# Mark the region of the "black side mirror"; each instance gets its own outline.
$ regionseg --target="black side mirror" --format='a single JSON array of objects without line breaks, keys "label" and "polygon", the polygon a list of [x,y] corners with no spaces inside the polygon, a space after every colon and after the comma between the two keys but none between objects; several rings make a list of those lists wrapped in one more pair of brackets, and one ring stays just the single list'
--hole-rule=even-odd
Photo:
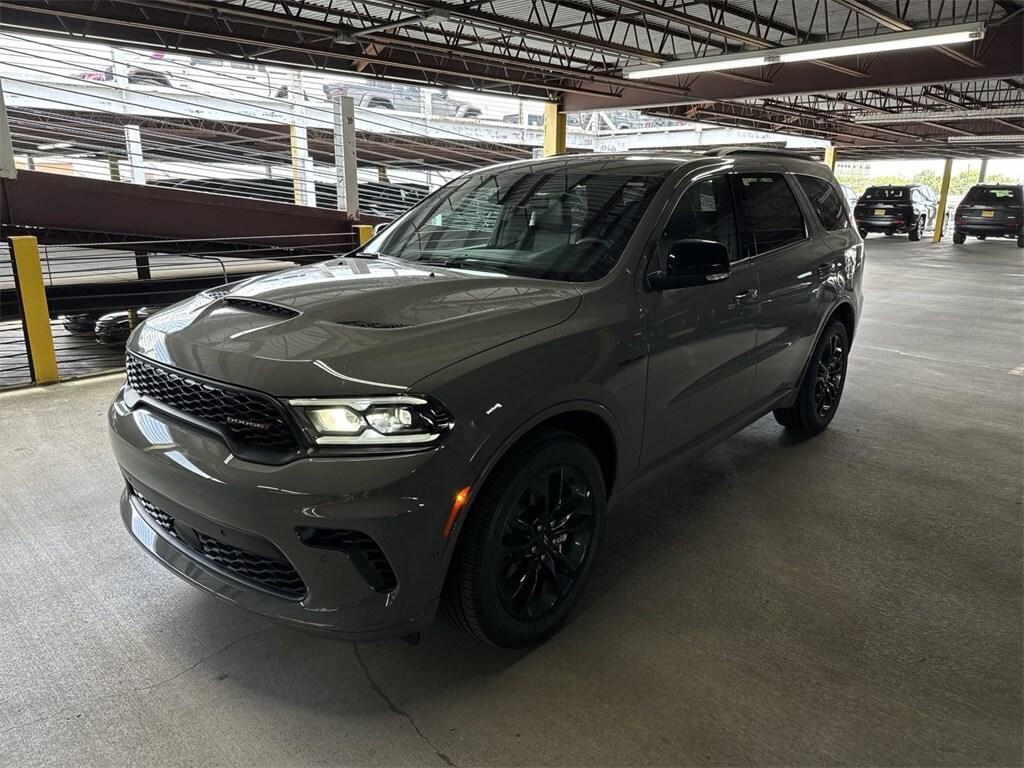
[{"label": "black side mirror", "polygon": [[658,271],[648,275],[648,283],[653,290],[664,290],[705,285],[727,279],[730,273],[729,256],[726,246],[722,242],[696,239],[687,239],[674,242],[670,248],[665,272]]}]

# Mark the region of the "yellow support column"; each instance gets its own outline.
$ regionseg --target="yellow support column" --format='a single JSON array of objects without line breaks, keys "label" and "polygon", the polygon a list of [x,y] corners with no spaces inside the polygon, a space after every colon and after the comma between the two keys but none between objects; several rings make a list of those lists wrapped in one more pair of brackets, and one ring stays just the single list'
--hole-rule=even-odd
[{"label": "yellow support column", "polygon": [[832,145],[829,146],[824,149],[824,157],[823,162],[830,170],[835,171],[836,157],[836,147]]},{"label": "yellow support column", "polygon": [[565,113],[560,111],[558,103],[545,103],[544,112],[544,141],[543,152],[545,156],[564,154],[566,150],[566,134],[567,126]]},{"label": "yellow support column", "polygon": [[953,161],[951,157],[945,160],[942,182],[941,183],[938,205],[932,239],[935,243],[940,242],[945,222],[946,210],[949,189],[950,185]]},{"label": "yellow support column", "polygon": [[37,238],[29,236],[10,237],[11,250],[14,260],[16,284],[22,311],[29,360],[34,382],[38,384],[56,383],[59,377],[40,259]]},{"label": "yellow support column", "polygon": [[358,243],[360,246],[366,244],[373,236],[374,227],[371,225],[355,225],[355,229],[358,237]]}]

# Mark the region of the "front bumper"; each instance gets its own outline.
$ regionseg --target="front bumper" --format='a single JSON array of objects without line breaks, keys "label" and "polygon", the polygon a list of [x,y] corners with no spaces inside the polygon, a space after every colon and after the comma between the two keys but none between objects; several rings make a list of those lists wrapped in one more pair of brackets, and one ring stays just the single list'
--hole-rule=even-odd
[{"label": "front bumper", "polygon": [[[427,452],[386,456],[304,458],[277,466],[248,462],[233,455],[221,438],[144,404],[129,408],[119,391],[108,413],[112,447],[129,487],[121,498],[122,520],[135,539],[163,565],[188,582],[234,604],[291,625],[330,632],[355,641],[415,633],[433,619],[443,582],[449,544],[442,533],[456,490],[472,484],[471,468],[462,458],[442,445]],[[299,589],[286,593],[249,578],[253,570],[232,570],[230,560],[205,557],[195,538],[212,537],[217,551],[256,553],[253,567],[261,568],[260,554],[285,561],[301,581]],[[385,590],[368,578],[366,566],[352,550],[310,544],[309,530],[355,533],[379,546],[395,579]],[[163,516],[171,518],[182,528],[182,536],[172,532]]]}]

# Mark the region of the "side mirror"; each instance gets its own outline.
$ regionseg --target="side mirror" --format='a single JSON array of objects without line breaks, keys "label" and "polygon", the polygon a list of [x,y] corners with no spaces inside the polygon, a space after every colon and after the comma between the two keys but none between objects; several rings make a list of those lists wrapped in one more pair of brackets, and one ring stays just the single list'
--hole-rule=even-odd
[{"label": "side mirror", "polygon": [[373,225],[373,235],[374,237],[378,235],[390,226],[391,222],[384,222]]},{"label": "side mirror", "polygon": [[674,242],[670,248],[665,272],[658,271],[648,275],[648,283],[653,290],[664,290],[705,285],[727,279],[730,273],[729,256],[726,246],[722,242],[694,239],[687,239]]}]

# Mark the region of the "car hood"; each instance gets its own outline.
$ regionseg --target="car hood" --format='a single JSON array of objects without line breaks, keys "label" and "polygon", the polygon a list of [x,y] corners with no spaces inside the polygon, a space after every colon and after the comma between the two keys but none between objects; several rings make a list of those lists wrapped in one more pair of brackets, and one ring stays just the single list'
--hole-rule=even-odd
[{"label": "car hood", "polygon": [[209,291],[153,315],[133,333],[128,350],[158,362],[199,375],[285,397],[361,395],[404,391],[426,376],[473,355],[568,320],[580,303],[580,292],[572,285],[485,272],[429,267],[399,260],[346,258],[258,277],[238,284],[226,293]]}]

